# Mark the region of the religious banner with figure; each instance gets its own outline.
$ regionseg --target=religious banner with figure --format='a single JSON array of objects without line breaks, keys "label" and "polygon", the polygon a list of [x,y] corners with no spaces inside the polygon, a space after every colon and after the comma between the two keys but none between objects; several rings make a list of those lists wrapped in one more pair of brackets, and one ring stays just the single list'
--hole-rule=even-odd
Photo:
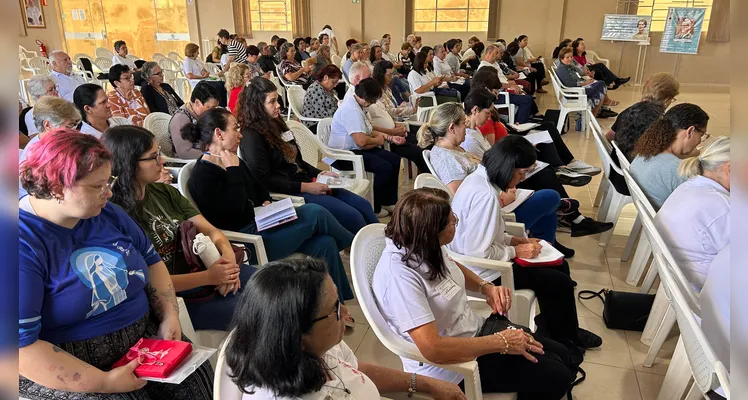
[{"label": "religious banner with figure", "polygon": [[667,53],[692,54],[697,54],[706,8],[687,8],[669,7],[660,46],[660,52]]},{"label": "religious banner with figure", "polygon": [[624,41],[649,42],[649,34],[652,17],[650,16],[619,14],[606,14],[604,17],[601,40]]}]

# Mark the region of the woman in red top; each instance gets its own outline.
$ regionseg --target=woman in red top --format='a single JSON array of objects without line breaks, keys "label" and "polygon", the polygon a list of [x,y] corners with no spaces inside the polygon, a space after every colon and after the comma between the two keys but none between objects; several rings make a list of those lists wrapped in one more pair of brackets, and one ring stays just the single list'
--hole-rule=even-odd
[{"label": "woman in red top", "polygon": [[239,94],[249,81],[251,76],[249,68],[246,64],[241,64],[237,63],[230,68],[226,75],[226,88],[229,93],[228,109],[233,112],[237,103]]},{"label": "woman in red top", "polygon": [[586,58],[586,49],[584,41],[582,38],[578,38],[572,42],[573,54],[574,60],[582,66],[587,68],[594,73],[594,79],[604,81],[610,90],[615,90],[621,85],[627,83],[630,79],[630,77],[622,78],[617,77],[604,63],[597,63],[593,64],[588,62]]}]

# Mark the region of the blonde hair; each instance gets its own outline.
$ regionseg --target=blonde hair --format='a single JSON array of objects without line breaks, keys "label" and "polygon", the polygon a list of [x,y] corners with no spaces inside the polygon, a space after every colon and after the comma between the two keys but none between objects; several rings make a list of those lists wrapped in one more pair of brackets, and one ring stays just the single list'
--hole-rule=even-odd
[{"label": "blonde hair", "polygon": [[715,171],[725,163],[730,161],[730,137],[724,136],[716,139],[710,143],[702,150],[700,155],[696,157],[691,157],[681,161],[678,171],[679,175],[689,178],[703,174],[705,170]]},{"label": "blonde hair", "polygon": [[665,72],[660,72],[654,74],[648,78],[644,86],[642,94],[642,101],[651,101],[661,103],[674,99],[679,93],[680,84],[676,78],[671,73]]},{"label": "blonde hair", "polygon": [[76,125],[79,124],[82,118],[80,112],[73,103],[59,97],[47,96],[42,96],[35,104],[33,110],[33,120],[36,127],[40,132],[44,132],[44,121],[48,121],[52,124],[54,128],[60,128],[65,122],[71,122]]},{"label": "blonde hair", "polygon": [[435,143],[439,138],[445,137],[451,124],[458,124],[465,120],[465,114],[461,103],[449,102],[440,105],[433,111],[428,122],[422,125],[417,132],[418,145],[423,148],[427,147]]},{"label": "blonde hair", "polygon": [[185,55],[186,57],[190,57],[197,56],[199,51],[199,46],[194,43],[190,43],[185,46]]},{"label": "blonde hair", "polygon": [[233,88],[244,86],[244,80],[243,76],[245,72],[249,69],[246,64],[238,63],[234,63],[230,68],[225,75],[226,82],[225,84],[226,90],[230,92]]}]

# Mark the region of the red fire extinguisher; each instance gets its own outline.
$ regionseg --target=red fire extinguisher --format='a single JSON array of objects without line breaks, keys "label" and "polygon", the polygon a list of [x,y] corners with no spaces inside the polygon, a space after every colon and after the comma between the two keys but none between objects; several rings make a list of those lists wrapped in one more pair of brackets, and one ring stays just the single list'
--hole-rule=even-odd
[{"label": "red fire extinguisher", "polygon": [[47,49],[43,41],[39,40],[35,40],[36,43],[39,47],[39,51],[42,57],[46,58],[47,56],[48,58]]}]

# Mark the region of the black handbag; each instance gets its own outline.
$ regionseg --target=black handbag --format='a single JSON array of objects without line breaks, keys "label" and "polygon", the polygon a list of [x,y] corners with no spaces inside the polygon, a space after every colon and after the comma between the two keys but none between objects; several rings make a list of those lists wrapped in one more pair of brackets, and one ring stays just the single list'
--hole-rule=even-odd
[{"label": "black handbag", "polygon": [[606,289],[602,289],[598,292],[587,290],[580,290],[578,294],[579,299],[586,300],[594,298],[598,298],[604,303],[603,319],[607,328],[642,332],[645,326],[651,310],[656,295],[651,294],[631,293]]}]

